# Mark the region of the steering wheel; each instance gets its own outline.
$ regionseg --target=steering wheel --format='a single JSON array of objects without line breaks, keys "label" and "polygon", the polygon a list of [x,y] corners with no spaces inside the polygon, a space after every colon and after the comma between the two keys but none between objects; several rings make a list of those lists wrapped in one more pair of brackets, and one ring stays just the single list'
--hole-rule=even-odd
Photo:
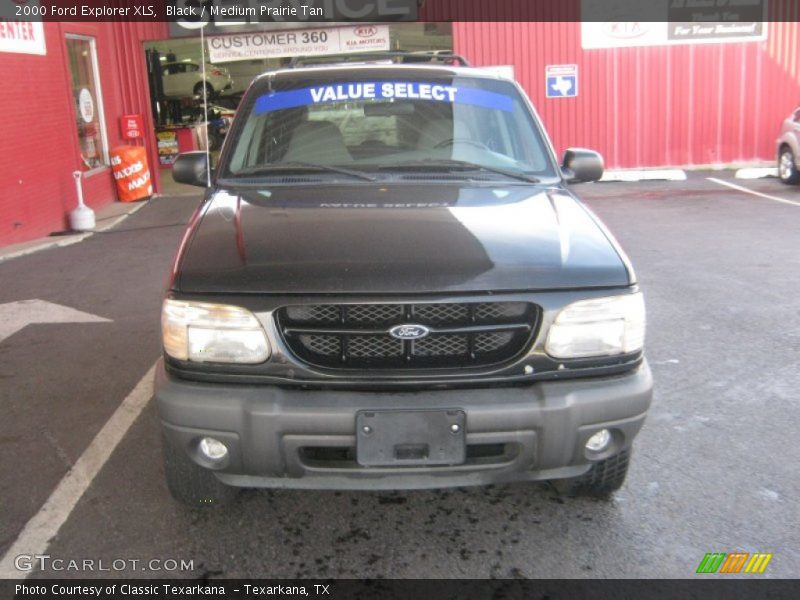
[{"label": "steering wheel", "polygon": [[481,142],[474,140],[470,138],[462,137],[456,138],[450,138],[436,144],[433,148],[442,148],[454,145],[457,143],[462,143],[470,145],[477,147],[481,149],[490,150],[490,148],[485,144]]}]

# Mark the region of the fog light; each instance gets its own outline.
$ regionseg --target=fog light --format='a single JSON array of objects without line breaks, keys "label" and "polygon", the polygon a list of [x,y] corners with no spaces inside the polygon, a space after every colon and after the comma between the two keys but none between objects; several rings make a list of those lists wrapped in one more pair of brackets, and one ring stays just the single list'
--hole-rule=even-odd
[{"label": "fog light", "polygon": [[586,443],[585,447],[589,450],[595,452],[600,452],[606,449],[610,443],[612,438],[610,431],[607,429],[602,429],[590,437]]},{"label": "fog light", "polygon": [[229,449],[220,441],[210,437],[205,437],[200,440],[199,446],[200,452],[207,458],[213,461],[218,461],[226,457]]}]

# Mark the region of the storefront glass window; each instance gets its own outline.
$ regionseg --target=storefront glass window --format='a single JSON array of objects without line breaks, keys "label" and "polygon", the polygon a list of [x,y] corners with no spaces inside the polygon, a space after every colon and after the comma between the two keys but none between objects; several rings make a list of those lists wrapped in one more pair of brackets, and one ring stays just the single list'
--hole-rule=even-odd
[{"label": "storefront glass window", "polygon": [[73,100],[75,104],[76,122],[82,162],[81,169],[90,170],[108,165],[108,151],[104,128],[102,100],[97,70],[95,42],[93,38],[78,36],[67,36],[66,40],[72,84]]}]

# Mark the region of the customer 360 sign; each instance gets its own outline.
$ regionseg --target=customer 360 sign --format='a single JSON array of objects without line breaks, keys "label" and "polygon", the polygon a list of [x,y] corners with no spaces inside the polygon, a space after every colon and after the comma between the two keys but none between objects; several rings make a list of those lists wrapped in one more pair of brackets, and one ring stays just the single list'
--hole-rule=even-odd
[{"label": "customer 360 sign", "polygon": [[385,25],[359,25],[346,27],[296,30],[279,30],[239,33],[209,37],[207,40],[209,60],[214,63],[256,59],[295,56],[315,56],[370,51],[390,50],[389,26]]}]

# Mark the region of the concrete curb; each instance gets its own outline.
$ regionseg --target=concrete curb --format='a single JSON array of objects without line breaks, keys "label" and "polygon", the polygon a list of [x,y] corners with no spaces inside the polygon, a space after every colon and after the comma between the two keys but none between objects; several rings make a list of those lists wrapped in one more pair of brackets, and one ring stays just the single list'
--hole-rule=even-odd
[{"label": "concrete curb", "polygon": [[91,236],[93,233],[82,233],[56,240],[43,242],[36,241],[31,243],[24,243],[20,245],[25,246],[32,244],[28,247],[6,253],[0,254],[0,263],[16,258],[51,248],[60,247],[65,247],[79,242]]},{"label": "concrete curb", "polygon": [[0,263],[48,249],[73,245],[90,237],[96,233],[103,232],[114,227],[149,203],[149,200],[131,205],[129,211],[124,214],[99,220],[98,224],[92,231],[79,233],[53,238],[49,237],[12,246],[5,249],[0,248]]}]

